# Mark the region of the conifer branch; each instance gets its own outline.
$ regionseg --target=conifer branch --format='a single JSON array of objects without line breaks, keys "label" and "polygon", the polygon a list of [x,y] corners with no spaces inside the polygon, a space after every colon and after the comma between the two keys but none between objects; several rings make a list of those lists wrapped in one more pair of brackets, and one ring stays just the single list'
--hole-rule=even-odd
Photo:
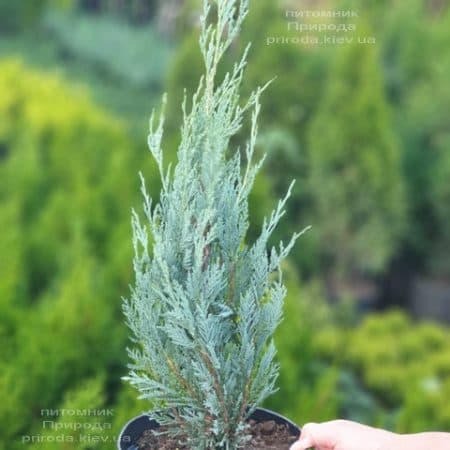
[{"label": "conifer branch", "polygon": [[[125,300],[123,307],[127,323],[133,334],[134,349],[128,351],[132,362],[127,380],[141,392],[141,397],[151,400],[158,421],[174,436],[184,432],[189,448],[199,450],[237,450],[245,440],[246,416],[275,390],[278,369],[272,337],[281,319],[283,299],[287,291],[282,284],[280,265],[301,233],[294,234],[286,246],[268,249],[269,239],[284,214],[292,186],[263,224],[260,235],[252,245],[245,244],[249,224],[248,197],[263,160],[254,163],[261,95],[268,85],[256,89],[245,102],[241,100],[240,93],[249,47],[221,81],[217,81],[218,65],[238,33],[248,11],[248,0],[204,0],[200,45],[206,69],[188,107],[186,94],[182,103],[183,121],[176,165],[165,172],[162,147],[165,96],[157,127],[152,113],[148,145],[159,169],[162,185],[159,202],[153,206],[141,175],[145,220],[143,224],[136,212],[132,213],[135,283],[129,300]],[[246,164],[242,169],[239,151],[229,152],[231,138],[238,133],[250,110],[251,131],[245,150]],[[277,281],[271,276],[274,272],[280,273]],[[213,8],[217,11],[217,18],[212,17]]]}]

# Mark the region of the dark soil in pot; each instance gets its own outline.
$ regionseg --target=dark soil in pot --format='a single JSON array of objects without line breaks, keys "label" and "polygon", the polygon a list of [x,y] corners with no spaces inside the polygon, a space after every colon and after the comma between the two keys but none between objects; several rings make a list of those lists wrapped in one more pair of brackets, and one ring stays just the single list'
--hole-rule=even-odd
[{"label": "dark soil in pot", "polygon": [[[294,424],[287,419],[277,414],[267,410],[261,409],[257,409],[252,415],[249,420],[251,438],[242,450],[288,450],[294,441],[297,440],[300,434],[300,429]],[[164,436],[157,436],[151,431],[157,429],[162,430],[155,421],[149,420],[148,416],[141,416],[133,420],[124,428],[119,441],[119,450],[194,450],[179,444],[179,439],[175,440]]]},{"label": "dark soil in pot", "polygon": [[[292,444],[297,438],[291,435],[287,426],[283,424],[278,424],[273,420],[262,422],[257,422],[251,419],[250,425],[251,440],[242,450],[288,450]],[[180,446],[178,439],[171,439],[166,436],[155,436],[151,430],[146,430],[141,438],[137,441],[137,448],[140,450],[193,450],[184,446]]]}]

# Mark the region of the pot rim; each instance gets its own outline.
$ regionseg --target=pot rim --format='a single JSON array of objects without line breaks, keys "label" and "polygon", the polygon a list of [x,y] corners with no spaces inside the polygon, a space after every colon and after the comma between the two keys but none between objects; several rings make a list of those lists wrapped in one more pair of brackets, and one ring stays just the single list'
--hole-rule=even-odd
[{"label": "pot rim", "polygon": [[[272,410],[266,408],[256,407],[252,413],[258,412],[274,416],[285,422],[289,427],[289,429],[298,431],[299,436],[301,432],[301,428],[291,420],[284,416]],[[150,422],[152,420],[151,411],[147,413],[143,413],[129,420],[123,427],[117,439],[117,450],[128,450],[121,447],[122,436],[123,437],[126,430],[132,423],[144,417],[148,417]],[[129,446],[133,445],[133,442],[128,443]]]}]

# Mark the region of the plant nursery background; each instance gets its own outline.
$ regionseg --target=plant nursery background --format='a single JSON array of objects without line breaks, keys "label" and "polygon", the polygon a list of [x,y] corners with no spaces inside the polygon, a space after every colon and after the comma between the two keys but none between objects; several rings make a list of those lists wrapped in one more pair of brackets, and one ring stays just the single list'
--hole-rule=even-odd
[{"label": "plant nursery background", "polygon": [[[278,393],[266,404],[300,423],[343,417],[400,431],[450,430],[450,7],[448,0],[373,1],[353,0],[253,0],[242,36],[231,51],[239,53],[247,41],[253,41],[245,83],[247,92],[277,76],[264,95],[258,151],[269,155],[251,198],[251,241],[266,214],[295,177],[295,195],[276,239],[285,238],[310,224],[313,229],[299,241],[285,269],[288,288],[284,320],[276,336],[281,372]],[[159,192],[159,173],[146,148],[148,116],[166,90],[169,94],[166,152],[169,160],[175,157],[183,91],[192,92],[202,68],[197,46],[199,2],[194,0],[0,0],[0,450],[35,449],[110,449],[123,423],[148,408],[120,378],[126,373],[128,336],[121,310],[121,296],[126,296],[132,279],[130,209],[140,204],[138,171],[144,172],[154,198]],[[244,144],[239,136],[233,146]]]}]

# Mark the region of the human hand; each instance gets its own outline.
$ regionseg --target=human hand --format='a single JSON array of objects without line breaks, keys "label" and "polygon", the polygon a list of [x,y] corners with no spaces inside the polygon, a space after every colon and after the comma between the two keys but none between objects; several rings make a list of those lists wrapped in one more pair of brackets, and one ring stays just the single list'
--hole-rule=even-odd
[{"label": "human hand", "polygon": [[304,426],[299,440],[292,445],[291,450],[306,450],[312,448],[319,450],[389,450],[395,448],[396,439],[398,435],[387,431],[370,427],[354,422],[343,420],[334,420],[336,421],[327,422],[320,424],[311,423]]}]

